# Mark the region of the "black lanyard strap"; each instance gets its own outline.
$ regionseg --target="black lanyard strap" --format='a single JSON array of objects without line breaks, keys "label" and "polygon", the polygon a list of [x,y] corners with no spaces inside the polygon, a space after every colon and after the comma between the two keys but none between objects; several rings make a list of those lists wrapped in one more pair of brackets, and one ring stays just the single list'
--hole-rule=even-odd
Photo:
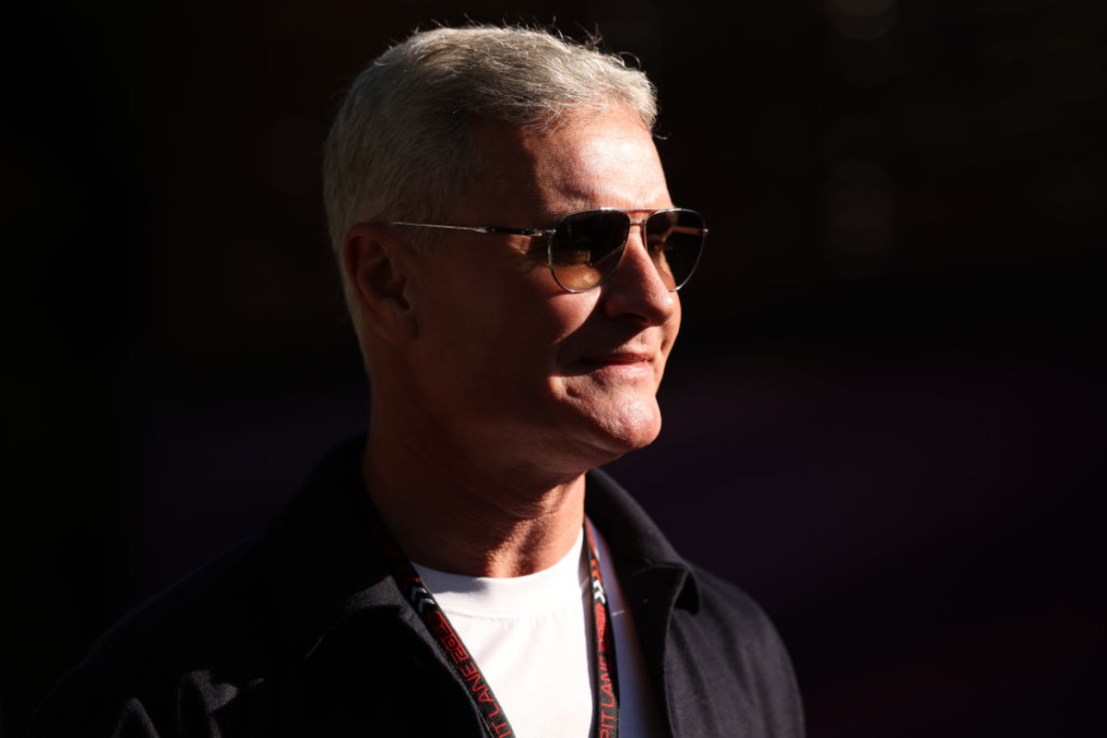
[{"label": "black lanyard strap", "polygon": [[[391,535],[375,507],[366,497],[370,532],[378,549],[387,561],[393,578],[405,598],[420,617],[453,668],[468,688],[469,695],[482,717],[489,734],[494,738],[512,738],[516,735],[501,705],[473,657],[410,561]],[[592,650],[594,666],[592,737],[597,738],[617,738],[619,717],[618,683],[614,636],[608,603],[591,531],[586,521],[584,529],[592,596]]]},{"label": "black lanyard strap", "polygon": [[592,590],[593,649],[595,669],[593,697],[594,705],[593,735],[597,738],[618,738],[619,708],[617,665],[612,621],[591,531],[589,525],[585,521],[584,530]]}]

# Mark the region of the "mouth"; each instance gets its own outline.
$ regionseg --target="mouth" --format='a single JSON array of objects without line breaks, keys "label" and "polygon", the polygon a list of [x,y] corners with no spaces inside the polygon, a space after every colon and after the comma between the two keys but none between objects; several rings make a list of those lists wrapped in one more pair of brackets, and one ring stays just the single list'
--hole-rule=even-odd
[{"label": "mouth", "polygon": [[654,353],[635,351],[614,351],[600,353],[585,357],[578,360],[571,365],[568,373],[575,374],[586,374],[606,376],[613,378],[622,378],[653,377],[653,369]]}]

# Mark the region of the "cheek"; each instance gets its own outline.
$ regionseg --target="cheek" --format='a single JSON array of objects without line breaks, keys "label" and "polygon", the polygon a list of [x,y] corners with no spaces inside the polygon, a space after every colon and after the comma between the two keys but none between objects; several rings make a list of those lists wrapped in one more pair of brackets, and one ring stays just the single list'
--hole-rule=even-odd
[{"label": "cheek", "polygon": [[667,360],[673,348],[680,330],[682,316],[679,299],[673,315],[663,328],[664,332],[664,336],[662,340],[662,353]]},{"label": "cheek", "polygon": [[568,293],[556,287],[558,292],[547,298],[545,309],[549,335],[553,337],[550,343],[561,344],[574,339],[585,338],[593,329],[589,325],[605,321],[598,303],[601,292],[597,290],[580,293]]},{"label": "cheek", "polygon": [[541,390],[557,372],[561,350],[587,319],[587,312],[576,302],[552,299],[534,291],[523,294],[505,294],[452,316],[449,323],[453,333],[448,339],[453,351],[463,360],[461,370],[470,372],[469,383],[485,385],[485,391],[495,393],[507,392],[508,388],[533,393]]},{"label": "cheek", "polygon": [[559,288],[543,264],[543,268],[497,275],[491,269],[475,274],[473,282],[462,285],[454,283],[431,296],[421,306],[426,312],[421,328],[426,348],[421,360],[428,364],[443,364],[436,370],[462,376],[442,377],[443,381],[466,386],[467,391],[497,395],[513,391],[540,392],[558,372],[562,353],[571,357],[573,346],[589,333],[586,326],[597,312],[598,291],[576,294],[567,293]]},{"label": "cheek", "polygon": [[554,285],[555,293],[551,294],[550,286],[543,283],[541,287],[515,299],[509,298],[503,302],[497,315],[489,317],[496,325],[490,330],[496,334],[509,353],[509,361],[524,363],[533,368],[539,368],[546,373],[555,372],[561,364],[562,354],[572,354],[569,349],[582,334],[587,333],[586,327],[595,307],[595,301],[586,294],[567,294]]}]

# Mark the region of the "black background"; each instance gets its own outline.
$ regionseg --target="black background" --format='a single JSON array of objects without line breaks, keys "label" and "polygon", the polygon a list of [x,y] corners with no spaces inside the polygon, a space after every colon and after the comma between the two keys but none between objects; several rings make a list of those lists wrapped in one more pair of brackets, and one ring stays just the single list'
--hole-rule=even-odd
[{"label": "black background", "polygon": [[20,735],[32,705],[107,625],[130,607],[255,529],[332,443],[364,426],[366,389],[326,242],[318,172],[322,139],[345,86],[367,61],[420,24],[508,20],[555,24],[571,36],[599,29],[610,50],[632,52],[661,90],[660,146],[676,203],[704,211],[713,230],[702,270],[683,293],[685,324],[662,395],[667,427],[655,446],[612,465],[686,555],[739,582],[766,606],[793,651],[813,736],[1102,736],[1105,595],[1103,587],[1103,321],[1107,5],[1097,2],[906,0],[750,1],[719,9],[697,2],[409,3],[202,2],[161,6],[118,0],[100,4],[62,3],[7,14],[3,32],[4,110],[0,141],[8,464],[0,511],[4,587],[0,735]]}]

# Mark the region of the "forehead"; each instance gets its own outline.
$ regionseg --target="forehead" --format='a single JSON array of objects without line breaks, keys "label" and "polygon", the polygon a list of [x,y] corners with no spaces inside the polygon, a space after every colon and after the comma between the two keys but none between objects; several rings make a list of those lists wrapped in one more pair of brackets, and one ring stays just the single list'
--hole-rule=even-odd
[{"label": "forehead", "polygon": [[[497,225],[528,227],[548,222],[573,211],[604,207],[641,211],[671,206],[663,170],[652,137],[633,114],[621,107],[592,112],[577,113],[556,127],[546,130],[523,129],[499,123],[479,123],[473,131],[472,148],[474,167],[471,187],[459,200],[453,214],[457,217],[494,219]],[[506,216],[522,219],[518,223],[503,222]]]}]

